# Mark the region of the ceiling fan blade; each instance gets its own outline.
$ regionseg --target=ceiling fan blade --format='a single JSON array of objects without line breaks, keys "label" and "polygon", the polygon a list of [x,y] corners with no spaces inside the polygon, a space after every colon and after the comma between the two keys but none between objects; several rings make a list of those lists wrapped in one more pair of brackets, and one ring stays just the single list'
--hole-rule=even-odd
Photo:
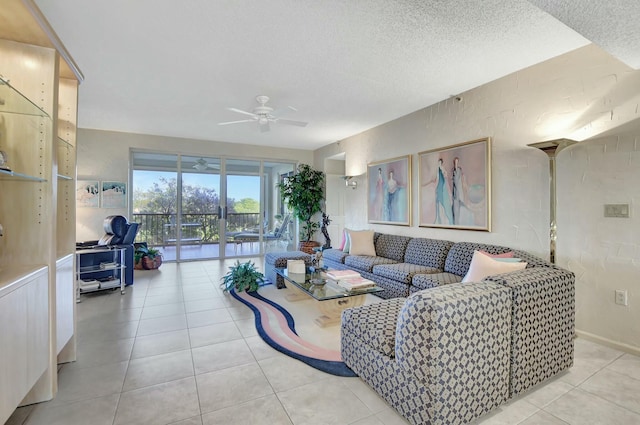
[{"label": "ceiling fan blade", "polygon": [[297,121],[285,119],[283,119],[280,118],[276,120],[276,122],[285,124],[297,126],[301,127],[305,127],[309,124],[306,122]]},{"label": "ceiling fan blade", "polygon": [[240,120],[236,121],[224,122],[218,123],[218,125],[225,125],[241,123],[249,122],[253,122],[256,120],[251,119],[248,119],[244,120]]},{"label": "ceiling fan blade", "polygon": [[270,126],[269,121],[265,121],[267,122],[260,123],[260,131],[264,133],[270,131]]},{"label": "ceiling fan blade", "polygon": [[257,117],[257,115],[251,112],[246,111],[235,108],[230,108],[227,108],[228,110],[239,113],[247,115],[253,117]]}]

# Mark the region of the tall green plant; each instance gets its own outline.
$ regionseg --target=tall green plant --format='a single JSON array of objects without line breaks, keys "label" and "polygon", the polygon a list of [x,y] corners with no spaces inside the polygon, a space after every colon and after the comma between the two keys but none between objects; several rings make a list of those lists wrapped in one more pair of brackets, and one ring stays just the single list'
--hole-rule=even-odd
[{"label": "tall green plant", "polygon": [[281,199],[292,209],[293,213],[302,224],[300,232],[300,240],[305,241],[312,240],[315,233],[320,227],[318,221],[313,219],[314,215],[322,211],[322,202],[324,199],[324,186],[325,176],[323,172],[315,170],[310,166],[306,164],[300,164],[297,168],[297,172],[292,176],[286,178],[281,182],[277,184],[280,194]]}]

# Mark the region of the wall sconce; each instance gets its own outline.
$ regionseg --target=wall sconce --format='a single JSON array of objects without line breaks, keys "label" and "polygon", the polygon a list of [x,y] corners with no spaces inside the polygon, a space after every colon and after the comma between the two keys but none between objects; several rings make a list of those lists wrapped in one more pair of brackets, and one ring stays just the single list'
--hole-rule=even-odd
[{"label": "wall sconce", "polygon": [[343,179],[344,177],[346,187],[349,187],[355,190],[357,187],[357,181],[352,179],[354,179],[354,176],[344,176]]}]

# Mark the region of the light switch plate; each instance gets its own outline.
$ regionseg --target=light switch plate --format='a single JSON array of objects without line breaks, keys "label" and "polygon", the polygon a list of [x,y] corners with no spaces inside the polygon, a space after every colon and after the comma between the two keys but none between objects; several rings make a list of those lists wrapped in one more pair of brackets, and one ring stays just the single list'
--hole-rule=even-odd
[{"label": "light switch plate", "polygon": [[604,217],[625,218],[629,218],[630,212],[629,204],[604,204]]}]

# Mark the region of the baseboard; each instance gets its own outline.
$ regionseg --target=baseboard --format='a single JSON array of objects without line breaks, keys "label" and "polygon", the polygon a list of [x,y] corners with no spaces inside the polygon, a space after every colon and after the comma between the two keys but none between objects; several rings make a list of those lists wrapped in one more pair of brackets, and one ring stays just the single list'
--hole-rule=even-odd
[{"label": "baseboard", "polygon": [[610,340],[597,335],[592,334],[584,331],[576,330],[576,335],[587,340],[594,342],[628,353],[638,356],[640,356],[640,347],[636,347],[626,344]]}]

